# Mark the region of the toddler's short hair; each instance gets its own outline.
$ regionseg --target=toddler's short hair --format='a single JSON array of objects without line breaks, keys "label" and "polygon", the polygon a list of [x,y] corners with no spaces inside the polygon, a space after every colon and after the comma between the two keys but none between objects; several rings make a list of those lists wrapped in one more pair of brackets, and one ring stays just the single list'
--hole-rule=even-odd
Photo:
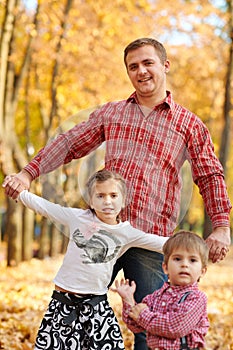
[{"label": "toddler's short hair", "polygon": [[208,247],[203,238],[202,238],[198,235],[192,232],[183,230],[176,233],[168,239],[165,243],[163,247],[164,259],[164,263],[167,264],[170,256],[174,250],[178,248],[182,248],[187,250],[188,251],[194,251],[199,254],[201,259],[202,265],[202,267],[207,267],[208,261],[209,251]]}]

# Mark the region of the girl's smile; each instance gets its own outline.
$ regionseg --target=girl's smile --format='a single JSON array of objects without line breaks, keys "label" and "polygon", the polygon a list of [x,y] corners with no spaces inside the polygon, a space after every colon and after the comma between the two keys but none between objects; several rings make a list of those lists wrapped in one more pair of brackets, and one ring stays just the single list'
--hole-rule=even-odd
[{"label": "girl's smile", "polygon": [[113,225],[117,225],[117,217],[121,210],[124,205],[124,199],[121,190],[121,188],[117,181],[113,179],[109,179],[103,182],[98,182],[93,186],[91,198],[90,203],[91,208],[95,210],[96,216],[102,221],[108,224]]}]

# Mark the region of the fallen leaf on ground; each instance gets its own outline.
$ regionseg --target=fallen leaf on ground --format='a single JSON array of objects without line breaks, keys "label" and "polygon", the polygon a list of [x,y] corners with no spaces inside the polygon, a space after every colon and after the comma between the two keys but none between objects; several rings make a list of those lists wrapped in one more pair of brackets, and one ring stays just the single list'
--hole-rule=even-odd
[{"label": "fallen leaf on ground", "polygon": [[[6,263],[4,260],[0,262],[0,350],[32,350],[39,325],[49,302],[53,288],[52,280],[64,257],[60,256],[56,258],[49,258],[44,260],[32,259],[31,261],[22,263],[16,267],[6,267]],[[206,337],[206,345],[205,350],[233,350],[233,245],[225,260],[217,264],[209,263],[207,274],[200,283],[200,288],[208,295],[208,313],[211,325],[208,333]],[[133,350],[133,335],[126,327],[121,318],[121,301],[118,295],[110,291],[109,294],[109,301],[115,312],[121,327],[125,343],[125,350]]]}]

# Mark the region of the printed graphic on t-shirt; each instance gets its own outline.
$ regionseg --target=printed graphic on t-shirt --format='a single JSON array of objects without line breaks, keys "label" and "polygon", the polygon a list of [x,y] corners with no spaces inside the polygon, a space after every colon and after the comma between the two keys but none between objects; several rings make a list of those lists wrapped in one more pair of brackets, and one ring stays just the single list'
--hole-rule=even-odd
[{"label": "printed graphic on t-shirt", "polygon": [[83,249],[85,253],[81,256],[84,258],[83,263],[87,264],[98,263],[105,263],[110,261],[115,258],[115,257],[122,245],[119,239],[118,240],[115,236],[104,230],[100,229],[95,233],[88,239],[86,239],[79,229],[76,229],[73,234],[73,239],[75,243],[79,248]]}]

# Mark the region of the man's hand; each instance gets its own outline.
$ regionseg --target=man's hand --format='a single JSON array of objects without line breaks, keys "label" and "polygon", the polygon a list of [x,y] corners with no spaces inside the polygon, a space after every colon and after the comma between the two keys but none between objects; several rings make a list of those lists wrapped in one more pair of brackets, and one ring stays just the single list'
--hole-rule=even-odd
[{"label": "man's hand", "polygon": [[213,263],[218,262],[224,259],[228,251],[229,251],[229,247],[231,242],[230,237],[230,228],[228,227],[218,227],[213,230],[213,232],[207,237],[206,242],[209,248],[209,257],[212,261]]},{"label": "man's hand", "polygon": [[20,192],[21,192],[25,189],[29,190],[32,181],[32,177],[31,176],[27,171],[23,170],[17,174],[13,174],[6,176],[2,185],[5,189],[5,194],[15,200],[16,200]]}]

